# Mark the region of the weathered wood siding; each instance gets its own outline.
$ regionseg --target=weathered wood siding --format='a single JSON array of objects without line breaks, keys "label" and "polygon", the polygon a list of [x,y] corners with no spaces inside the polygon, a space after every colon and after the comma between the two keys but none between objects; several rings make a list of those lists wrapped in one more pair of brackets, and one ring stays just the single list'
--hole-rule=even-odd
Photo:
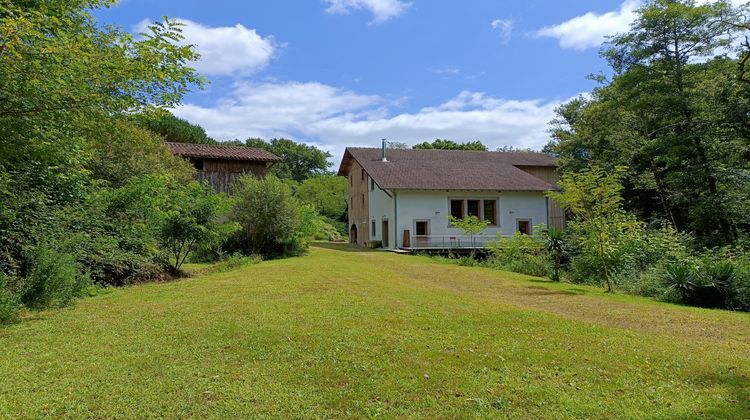
[{"label": "weathered wood siding", "polygon": [[361,245],[365,245],[370,236],[369,229],[369,211],[368,182],[369,178],[358,162],[354,161],[349,172],[348,177],[349,232],[352,232],[352,225],[356,225],[357,229],[357,244]]},{"label": "weathered wood siding", "polygon": [[199,181],[207,180],[209,184],[219,192],[230,193],[232,184],[243,174],[252,174],[258,177],[264,177],[268,170],[268,164],[264,162],[241,161],[210,159],[203,159],[203,170],[198,170],[196,177]]},{"label": "weathered wood siding", "polygon": [[[560,179],[560,175],[556,168],[546,167],[518,167],[522,170],[554,186],[557,186]],[[565,227],[565,215],[564,210],[559,207],[551,198],[548,202],[548,210],[550,227],[561,229]]]}]

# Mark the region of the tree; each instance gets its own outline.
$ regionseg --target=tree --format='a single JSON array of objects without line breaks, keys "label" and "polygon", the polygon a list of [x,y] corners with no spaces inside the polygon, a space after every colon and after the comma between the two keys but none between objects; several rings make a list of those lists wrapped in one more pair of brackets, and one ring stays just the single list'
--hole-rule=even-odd
[{"label": "tree", "polygon": [[578,98],[559,108],[553,124],[553,142],[545,149],[560,156],[562,171],[579,171],[591,165],[612,169],[617,166],[628,166],[623,176],[624,207],[652,224],[664,221],[681,230],[693,232],[706,245],[733,244],[738,238],[738,229],[747,224],[740,215],[750,210],[750,202],[739,198],[750,193],[749,134],[747,118],[739,115],[749,111],[750,88],[736,77],[737,62],[727,57],[729,43],[736,30],[726,21],[737,15],[726,1],[700,5],[690,0],[652,0],[639,10],[629,32],[612,38],[602,52],[615,74],[610,80],[602,76],[593,77],[601,84],[588,98]]},{"label": "tree", "polygon": [[170,257],[170,272],[179,273],[181,267],[198,244],[209,244],[222,242],[239,229],[239,225],[235,223],[220,222],[220,218],[229,210],[229,202],[225,196],[215,193],[209,186],[195,182],[191,182],[173,195],[172,200],[163,220],[160,232],[160,239]]},{"label": "tree", "polygon": [[569,223],[570,230],[576,237],[577,244],[580,248],[579,260],[583,262],[590,260],[601,278],[606,284],[608,293],[614,291],[612,267],[618,263],[623,255],[623,245],[629,234],[642,227],[632,214],[628,214],[623,210],[621,192],[623,187],[621,181],[625,168],[617,167],[613,170],[592,167],[576,173],[570,172],[563,175],[560,182],[561,192],[551,192],[547,195],[557,202],[573,218]]},{"label": "tree", "polygon": [[111,186],[118,187],[125,185],[131,178],[152,175],[165,175],[173,178],[183,183],[189,182],[193,177],[195,170],[189,162],[173,154],[165,144],[160,136],[137,126],[125,118],[113,118],[98,125],[96,134],[92,133],[86,146],[86,150],[90,158],[85,162],[85,166],[91,173],[93,179],[105,181]]},{"label": "tree", "polygon": [[215,144],[216,141],[207,135],[204,128],[177,117],[168,111],[160,109],[157,109],[133,115],[131,118],[135,124],[141,127],[159,135],[166,141],[173,142],[201,144]]},{"label": "tree", "polygon": [[101,185],[91,178],[90,147],[93,137],[108,136],[113,133],[101,134],[100,128],[112,128],[111,120],[146,108],[175,106],[192,86],[202,86],[203,80],[187,63],[198,58],[192,47],[175,45],[182,38],[180,25],[170,19],[154,24],[138,39],[125,30],[96,23],[89,10],[114,4],[108,0],[72,0],[25,2],[0,0],[0,174],[2,201],[0,205],[0,270],[16,278],[31,274],[35,263],[30,257],[38,243],[62,240],[77,232],[75,226],[61,227],[60,217],[89,211],[85,204]]},{"label": "tree", "polygon": [[328,169],[332,164],[327,160],[333,156],[328,152],[323,151],[314,146],[296,142],[288,139],[273,139],[269,141],[255,138],[252,138],[245,141],[246,146],[264,149],[282,158],[282,162],[275,164],[272,168],[271,172],[281,179],[292,179],[299,182],[316,176],[328,174]]},{"label": "tree", "polygon": [[346,178],[337,176],[330,176],[329,175],[305,179],[296,189],[296,196],[303,202],[313,205],[320,215],[324,216],[333,220],[339,220],[345,216],[347,204],[347,183]]},{"label": "tree", "polygon": [[455,141],[442,139],[437,139],[432,142],[424,142],[414,145],[412,149],[430,149],[453,150],[463,150],[486,151],[489,149],[484,144],[479,141],[468,142],[464,143],[456,143]]},{"label": "tree", "polygon": [[[462,231],[466,235],[471,237],[472,246],[475,247],[475,236],[478,234],[483,232],[490,222],[486,220],[481,220],[476,216],[468,216],[461,219],[449,215],[448,219],[451,226]],[[474,254],[474,250],[472,250],[472,257]]]}]

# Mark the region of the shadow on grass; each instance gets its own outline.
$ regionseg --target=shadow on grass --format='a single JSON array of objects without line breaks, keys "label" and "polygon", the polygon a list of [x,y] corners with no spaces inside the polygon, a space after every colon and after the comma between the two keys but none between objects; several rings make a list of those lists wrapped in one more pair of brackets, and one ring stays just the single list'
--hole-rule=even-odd
[{"label": "shadow on grass", "polygon": [[587,291],[577,290],[557,290],[539,286],[528,286],[525,288],[530,290],[529,294],[540,295],[566,295],[570,296],[581,295],[585,295]]},{"label": "shadow on grass", "polygon": [[[698,375],[688,378],[689,381],[706,386],[719,386],[727,390],[728,397],[723,404],[706,407],[702,410],[701,414],[707,418],[750,418],[750,378],[738,372],[734,372],[735,368],[730,368],[729,370],[720,374],[716,373],[712,373],[707,375]],[[675,413],[675,417],[682,418],[689,418],[693,413]]]},{"label": "shadow on grass", "polygon": [[321,242],[314,242],[310,244],[312,247],[321,248],[344,252],[350,252],[361,253],[372,252],[374,250],[359,246],[347,243]]}]

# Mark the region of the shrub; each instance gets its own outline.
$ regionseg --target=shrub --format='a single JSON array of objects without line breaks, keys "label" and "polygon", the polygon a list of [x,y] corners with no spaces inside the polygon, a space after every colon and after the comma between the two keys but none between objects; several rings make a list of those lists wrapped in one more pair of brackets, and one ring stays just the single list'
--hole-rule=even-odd
[{"label": "shrub", "polygon": [[61,307],[69,305],[75,298],[80,297],[83,291],[90,283],[87,277],[80,274],[79,267],[74,258],[70,255],[61,253],[45,245],[37,247],[33,260],[34,264],[26,278],[21,281],[20,292],[20,300],[23,305],[32,310],[43,310],[54,306]]},{"label": "shrub", "polygon": [[517,272],[524,274],[536,276],[548,276],[552,270],[550,253],[545,249],[545,244],[538,236],[531,236],[520,233],[516,233],[512,238],[499,238],[497,242],[489,246],[490,257],[485,264],[494,268]]},{"label": "shrub", "polygon": [[161,228],[159,232],[159,239],[169,258],[168,266],[172,273],[177,273],[195,247],[201,243],[205,245],[224,243],[228,237],[239,229],[239,225],[235,223],[222,223],[218,221],[229,208],[229,202],[221,195],[216,193],[206,185],[195,182],[191,182],[174,193],[170,203],[169,208],[161,222]]},{"label": "shrub", "polygon": [[241,225],[242,229],[233,239],[233,247],[249,255],[255,254],[271,257],[298,255],[306,251],[310,240],[315,234],[315,211],[311,206],[301,204],[293,195],[290,187],[274,176],[258,179],[251,176],[243,176],[234,184],[236,200],[230,218]]},{"label": "shrub", "polygon": [[679,297],[682,302],[688,302],[694,299],[694,296],[699,286],[696,278],[691,268],[686,265],[678,264],[671,264],[664,267],[663,281],[666,286],[674,291]]},{"label": "shrub", "polygon": [[257,255],[245,256],[239,253],[236,253],[231,255],[224,260],[213,266],[207,271],[210,273],[216,273],[232,271],[240,268],[254,265],[262,262],[262,257]]},{"label": "shrub", "polygon": [[337,227],[330,223],[330,219],[321,216],[315,219],[315,230],[314,239],[318,240],[333,241],[341,241],[343,238],[339,231]]},{"label": "shrub", "polygon": [[0,271],[0,325],[9,323],[13,320],[20,309],[20,305],[16,295],[10,288],[5,275]]}]

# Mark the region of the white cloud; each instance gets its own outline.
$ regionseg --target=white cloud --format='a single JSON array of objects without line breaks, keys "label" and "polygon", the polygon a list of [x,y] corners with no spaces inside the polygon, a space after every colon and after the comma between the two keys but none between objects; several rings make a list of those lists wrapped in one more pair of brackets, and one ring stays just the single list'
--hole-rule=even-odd
[{"label": "white cloud", "polygon": [[626,0],[617,11],[613,11],[602,14],[590,12],[553,26],[545,27],[535,32],[537,37],[549,37],[558,39],[562,48],[580,50],[599,47],[605,40],[607,36],[625,32],[629,29],[630,24],[635,20],[636,11],[641,4],[640,0]]},{"label": "white cloud", "polygon": [[411,3],[405,2],[401,0],[323,0],[330,5],[325,11],[330,14],[349,14],[354,10],[366,10],[370,12],[374,15],[373,23],[382,23],[388,20],[396,17],[402,14],[410,7]]},{"label": "white cloud", "polygon": [[[216,75],[251,74],[264,68],[273,57],[277,47],[272,37],[263,37],[258,34],[255,29],[250,29],[240,24],[224,27],[210,27],[185,19],[175,19],[185,25],[182,29],[185,38],[180,44],[193,44],[201,55],[200,60],[190,64],[200,72],[206,75]],[[136,25],[136,31],[143,32],[149,24],[150,20],[146,19]]]},{"label": "white cloud", "polygon": [[503,44],[507,45],[510,40],[512,33],[514,23],[513,20],[508,19],[506,20],[500,19],[496,19],[491,22],[492,29],[498,31],[500,35]]},{"label": "white cloud", "polygon": [[456,97],[435,106],[426,107],[410,113],[391,113],[399,104],[376,95],[364,95],[318,83],[239,84],[231,97],[220,101],[214,106],[208,107],[191,104],[182,105],[173,111],[176,115],[205,127],[210,135],[219,139],[258,137],[268,138],[284,136],[311,143],[330,151],[338,160],[346,146],[376,146],[381,138],[409,143],[442,138],[464,141],[481,140],[492,149],[502,146],[540,148],[548,141],[547,124],[554,116],[554,109],[562,101],[536,100],[513,100],[493,97],[481,92],[461,92]]},{"label": "white cloud", "polygon": [[[535,32],[536,37],[548,37],[558,39],[561,47],[567,49],[583,50],[601,46],[608,36],[614,35],[628,31],[630,25],[636,18],[636,10],[645,3],[641,0],[625,0],[618,10],[600,14],[589,12],[556,25],[545,27]],[[749,0],[731,0],[730,2],[734,7],[746,4]],[[719,0],[696,0],[697,5],[714,3]]]}]

